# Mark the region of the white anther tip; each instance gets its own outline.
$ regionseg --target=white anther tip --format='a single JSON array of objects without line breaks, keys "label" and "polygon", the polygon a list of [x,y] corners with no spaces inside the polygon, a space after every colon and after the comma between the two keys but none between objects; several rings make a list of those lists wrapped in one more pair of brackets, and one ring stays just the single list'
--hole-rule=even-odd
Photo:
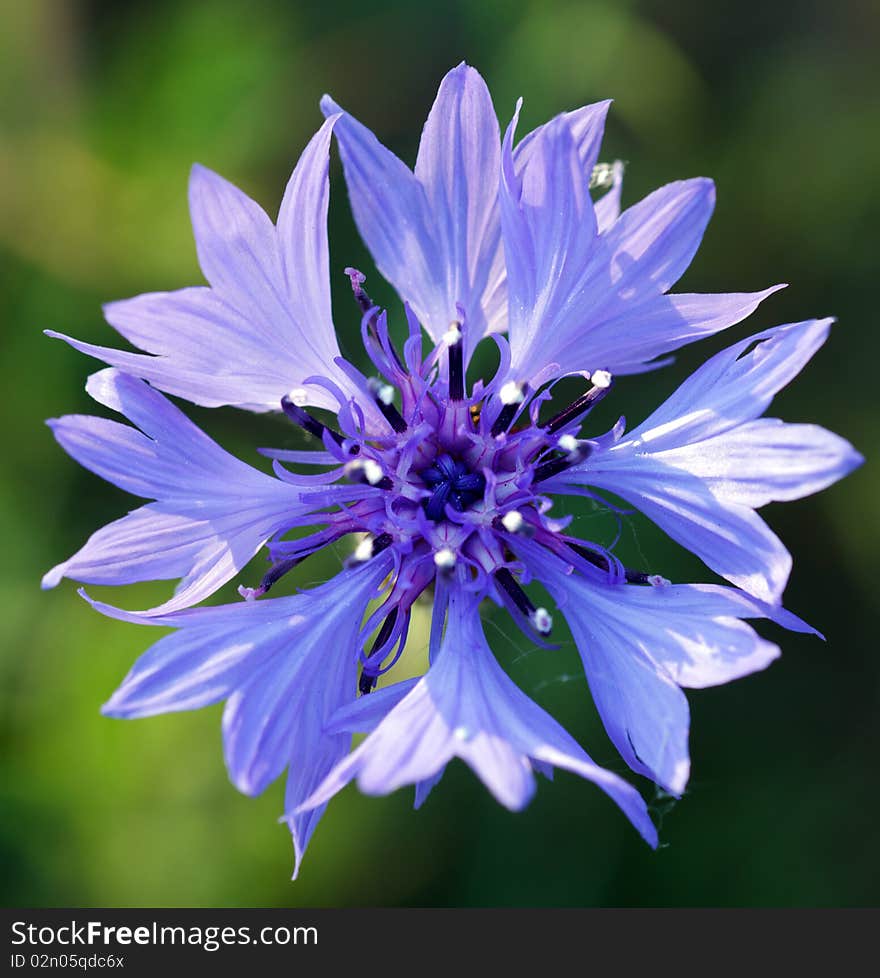
[{"label": "white anther tip", "polygon": [[441,570],[448,570],[455,566],[456,560],[456,556],[453,550],[449,548],[442,548],[434,553],[434,562],[436,567]]},{"label": "white anther tip", "polygon": [[601,369],[593,372],[590,379],[593,386],[603,389],[606,389],[611,386],[612,380],[612,374],[606,370]]},{"label": "white anther tip", "polygon": [[578,448],[579,442],[572,434],[565,434],[558,439],[557,446],[560,450],[568,453],[575,452]]},{"label": "white anther tip", "polygon": [[549,634],[552,628],[552,617],[545,608],[539,607],[530,616],[532,623],[538,632],[543,635]]},{"label": "white anther tip", "polygon": [[660,575],[655,575],[648,576],[648,583],[654,587],[660,587],[669,586],[671,582]]},{"label": "white anther tip", "polygon": [[502,524],[507,531],[511,533],[518,533],[524,524],[524,519],[520,512],[516,510],[511,510],[502,517]]},{"label": "white anther tip", "polygon": [[382,467],[374,459],[365,459],[362,464],[364,476],[369,484],[375,486],[383,479],[384,475]]},{"label": "white anther tip", "polygon": [[382,403],[389,406],[393,402],[395,390],[393,386],[384,383],[377,378],[373,377],[368,380],[368,386],[371,393]]},{"label": "white anther tip", "polygon": [[461,340],[462,336],[458,323],[453,322],[441,338],[443,343],[449,346],[455,345]]},{"label": "white anther tip", "polygon": [[301,387],[297,387],[288,392],[287,397],[295,406],[300,407],[306,406],[309,401],[309,396],[307,391]]},{"label": "white anther tip", "polygon": [[353,554],[354,561],[359,562],[366,562],[373,556],[373,542],[372,538],[365,538],[357,546]]},{"label": "white anther tip", "polygon": [[504,406],[522,403],[524,397],[521,385],[515,381],[509,381],[500,388],[499,397]]}]

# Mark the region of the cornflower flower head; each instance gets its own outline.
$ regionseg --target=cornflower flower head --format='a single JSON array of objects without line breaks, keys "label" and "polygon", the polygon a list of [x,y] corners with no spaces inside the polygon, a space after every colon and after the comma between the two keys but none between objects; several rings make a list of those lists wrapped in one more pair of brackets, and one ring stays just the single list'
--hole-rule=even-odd
[{"label": "cornflower flower head", "polygon": [[[141,354],[61,338],[110,365],[87,382],[91,396],[132,423],[73,415],[49,422],[58,441],[79,463],[149,503],[95,533],[80,551],[45,575],[44,587],[69,578],[98,585],[177,579],[175,595],[157,607],[131,612],[88,598],[106,616],[176,629],[147,650],[103,709],[111,717],[139,717],[226,701],[222,730],[229,776],[240,790],[254,795],[288,770],[284,817],[294,835],[295,871],[328,799],[353,778],[371,795],[414,784],[418,807],[454,757],[463,758],[504,806],[519,810],[535,791],[535,773],[563,767],[596,784],[617,803],[649,845],[658,836],[641,794],[618,775],[598,766],[557,722],[514,684],[488,647],[479,613],[484,599],[503,606],[528,638],[545,645],[557,615],[566,617],[606,731],[629,767],[677,797],[687,784],[689,714],[683,689],[720,684],[763,668],[780,653],[745,621],[763,617],[795,631],[814,631],[780,604],[792,558],[755,509],[821,490],[862,462],[849,443],[819,427],[761,417],[776,392],[793,378],[826,339],[830,319],[783,325],[736,343],[707,361],[650,417],[628,433],[622,418],[607,432],[591,430],[590,411],[614,394],[616,378],[661,366],[670,351],[742,321],[772,291],[715,295],[669,294],[697,249],[714,204],[714,187],[706,178],[673,182],[620,212],[621,165],[597,163],[607,101],[561,115],[516,142],[518,107],[503,139],[487,88],[476,70],[462,64],[444,77],[412,171],[328,97],[321,103],[327,119],[298,160],[274,225],[258,205],[217,175],[197,165],[191,174],[190,203],[199,261],[210,286],[141,296],[105,307],[107,319]],[[379,267],[403,300],[409,335],[400,349],[392,342],[385,313],[369,299],[362,272],[346,269],[360,311],[362,341],[376,372],[368,377],[340,356],[331,315],[327,235],[329,145],[336,134],[356,222]],[[676,583],[622,563],[612,548],[583,537],[552,509],[556,495],[595,498],[604,489],[640,510],[732,585]],[[263,450],[273,461],[273,476],[235,459],[190,422],[161,392],[204,405],[282,412],[314,439],[310,450]],[[312,554],[345,538],[353,541],[346,565],[331,581],[288,597],[267,596],[279,579]],[[419,678],[393,682],[417,598],[434,591],[428,670]],[[241,603],[194,608],[239,572],[266,545],[272,564],[257,587],[240,586]],[[492,377],[467,381],[473,350],[486,341],[497,345],[499,366]],[[568,405],[551,404],[562,377],[579,378],[581,393]],[[539,606],[528,591],[532,580],[542,584],[554,606]],[[369,734],[351,753],[352,732]]]}]

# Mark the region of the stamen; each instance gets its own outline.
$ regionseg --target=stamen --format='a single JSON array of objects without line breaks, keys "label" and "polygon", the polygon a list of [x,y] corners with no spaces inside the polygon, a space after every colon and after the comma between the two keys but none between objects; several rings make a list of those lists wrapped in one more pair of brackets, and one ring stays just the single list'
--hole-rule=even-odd
[{"label": "stamen", "polygon": [[391,385],[384,384],[375,378],[371,378],[368,382],[368,386],[374,398],[376,405],[394,430],[399,433],[407,431],[407,423],[393,403],[394,389]]},{"label": "stamen", "polygon": [[365,538],[358,545],[352,555],[353,560],[358,563],[367,561],[373,557],[373,539],[369,538]]},{"label": "stamen", "polygon": [[443,548],[435,552],[433,559],[436,567],[442,571],[447,571],[452,569],[456,563],[456,554],[451,548]]},{"label": "stamen", "polygon": [[549,635],[552,629],[552,617],[545,608],[539,606],[530,616],[530,620],[538,632],[542,635]]},{"label": "stamen", "polygon": [[352,267],[346,267],[343,272],[349,277],[354,297],[364,315],[375,307],[369,296],[366,292],[363,287],[366,277],[363,273]]},{"label": "stamen", "polygon": [[518,407],[524,401],[524,386],[515,381],[509,381],[502,386],[498,394],[499,399],[503,406],[491,428],[491,436],[496,437],[507,430],[515,417]]},{"label": "stamen", "polygon": [[297,407],[304,407],[308,402],[308,392],[303,388],[299,387],[291,390],[287,396]]},{"label": "stamen", "polygon": [[308,557],[310,553],[282,560],[278,562],[264,575],[259,586],[255,588],[249,588],[242,585],[238,589],[239,594],[247,600],[251,600],[265,595],[278,580]]},{"label": "stamen", "polygon": [[[368,660],[390,640],[397,619],[398,609],[394,608],[385,619],[376,637],[366,658]],[[374,673],[366,670],[366,664],[362,670],[359,682],[359,692],[363,695],[367,695],[376,687],[378,672]]]},{"label": "stamen", "polygon": [[523,402],[524,396],[523,386],[515,381],[509,381],[502,386],[499,392],[499,398],[504,406],[518,405]]},{"label": "stamen", "polygon": [[615,163],[600,162],[593,166],[590,177],[588,189],[604,189],[611,186],[614,182],[615,168]]},{"label": "stamen", "polygon": [[441,342],[448,346],[452,346],[458,343],[461,339],[461,332],[459,324],[456,322],[452,322],[448,330],[441,336]]},{"label": "stamen", "polygon": [[365,459],[363,465],[364,474],[368,483],[372,485],[377,485],[384,478],[384,473],[381,466],[374,459]]},{"label": "stamen", "polygon": [[625,578],[627,583],[634,584],[649,585],[653,587],[669,586],[670,581],[660,575],[634,571],[627,569],[625,571]]},{"label": "stamen", "polygon": [[361,482],[365,481],[372,486],[387,490],[393,488],[394,484],[390,477],[386,476],[379,463],[372,459],[357,459],[345,465],[345,473],[348,478]]},{"label": "stamen", "polygon": [[521,513],[516,510],[511,510],[503,516],[501,521],[504,529],[511,533],[518,533],[524,524],[524,520]]},{"label": "stamen", "polygon": [[464,371],[462,334],[458,323],[452,323],[449,330],[443,335],[443,340],[448,347],[449,383],[449,395],[451,400],[460,402],[464,397]]},{"label": "stamen", "polygon": [[327,431],[336,443],[342,445],[344,440],[342,435],[320,422],[300,406],[295,403],[291,396],[295,391],[281,397],[281,407],[285,414],[296,424],[317,438],[322,440],[324,432]]},{"label": "stamen", "polygon": [[538,466],[534,472],[533,481],[538,482],[548,479],[585,460],[591,454],[591,445],[586,442],[578,442],[577,447],[566,455],[554,458]]},{"label": "stamen", "polygon": [[625,579],[628,584],[648,584],[650,575],[644,572],[627,569],[625,571]]},{"label": "stamen", "polygon": [[366,537],[360,542],[351,556],[346,562],[346,566],[351,566],[366,562],[383,551],[394,541],[389,533],[382,533],[374,538]]},{"label": "stamen", "polygon": [[375,378],[371,378],[368,383],[371,391],[376,398],[384,405],[389,405],[393,403],[394,397],[394,388],[389,384],[384,384]]},{"label": "stamen", "polygon": [[611,572],[611,564],[606,557],[591,550],[572,541],[567,542],[568,547],[574,551],[589,563],[598,568],[606,572]]},{"label": "stamen", "polygon": [[607,370],[595,370],[591,376],[592,388],[579,397],[568,407],[552,418],[544,427],[548,434],[552,434],[571,423],[581,416],[589,411],[606,395],[613,385],[612,375]]},{"label": "stamen", "polygon": [[501,568],[495,572],[495,578],[497,582],[504,590],[521,613],[531,621],[536,609],[508,568]]}]

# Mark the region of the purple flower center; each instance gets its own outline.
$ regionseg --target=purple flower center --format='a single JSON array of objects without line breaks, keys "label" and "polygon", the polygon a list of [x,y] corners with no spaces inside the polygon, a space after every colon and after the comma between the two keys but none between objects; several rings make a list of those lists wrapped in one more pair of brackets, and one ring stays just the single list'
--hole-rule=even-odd
[{"label": "purple flower center", "polygon": [[[269,544],[274,564],[257,593],[264,593],[283,574],[317,549],[350,533],[364,534],[349,563],[361,563],[390,548],[395,556],[394,583],[384,603],[367,623],[365,634],[378,629],[369,649],[364,642],[360,690],[369,693],[379,675],[391,668],[403,648],[413,602],[434,581],[454,575],[464,586],[504,604],[531,637],[549,634],[553,619],[545,609],[536,607],[522,588],[524,568],[514,555],[513,539],[522,534],[588,573],[622,581],[628,573],[605,548],[566,536],[567,521],[549,518],[550,500],[544,495],[556,475],[588,459],[593,442],[578,440],[577,433],[588,412],[611,388],[611,374],[595,371],[589,390],[548,421],[539,421],[539,409],[549,395],[508,379],[510,358],[505,340],[494,336],[502,358],[494,380],[467,388],[465,373],[466,323],[454,323],[424,360],[420,325],[410,316],[410,334],[401,356],[390,341],[385,315],[372,305],[356,272],[351,278],[361,311],[364,346],[380,376],[369,380],[340,358],[337,362],[362,394],[352,399],[325,378],[311,377],[309,383],[326,387],[340,403],[336,425],[331,428],[296,404],[293,393],[281,403],[290,419],[323,443],[329,473],[312,477],[316,489],[302,498],[323,511],[324,529],[302,539]],[[301,485],[302,476],[289,476]]]},{"label": "purple flower center", "polygon": [[447,454],[442,454],[436,458],[434,464],[421,471],[420,475],[424,483],[432,490],[432,494],[425,502],[425,510],[429,519],[436,521],[444,518],[447,502],[458,512],[462,512],[482,498],[485,487],[485,477],[479,473],[471,472],[466,464]]}]

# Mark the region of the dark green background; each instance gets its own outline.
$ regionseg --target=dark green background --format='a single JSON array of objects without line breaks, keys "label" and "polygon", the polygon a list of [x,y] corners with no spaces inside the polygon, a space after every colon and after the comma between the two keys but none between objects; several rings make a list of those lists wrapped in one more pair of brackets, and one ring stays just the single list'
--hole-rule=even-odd
[{"label": "dark green background", "polygon": [[[828,643],[768,629],[785,654],[766,674],[691,695],[693,774],[687,795],[662,821],[663,848],[652,854],[601,792],[563,772],[518,816],[501,809],[465,767],[455,762],[422,811],[411,813],[411,791],[373,800],[350,788],[332,804],[310,848],[300,881],[288,882],[292,859],[287,831],[279,825],[281,783],[256,800],[238,795],[225,778],[220,745],[220,708],[130,723],[102,719],[97,709],[156,633],[98,617],[77,597],[72,582],[41,594],[39,576],[134,502],[67,460],[41,422],[47,416],[92,409],[82,384],[97,364],[40,334],[47,327],[105,344],[117,342],[99,314],[101,301],[200,282],[186,211],[187,169],[197,159],[240,184],[274,214],[291,166],[319,122],[318,97],[328,90],[409,162],[441,74],[464,57],[482,71],[505,123],[519,94],[526,97],[523,132],[556,112],[604,97],[615,97],[602,158],[628,160],[625,204],[671,179],[704,174],[718,181],[718,206],[703,246],[679,291],[737,291],[792,284],[728,336],[685,351],[667,371],[619,383],[612,406],[636,423],[710,351],[763,326],[817,316],[839,317],[829,344],[773,408],[788,419],[821,421],[873,456],[878,432],[877,228],[880,143],[876,5],[865,3],[463,3],[89,3],[6,0],[0,32],[0,288],[3,477],[0,486],[2,693],[0,783],[0,888],[6,905],[820,905],[877,903],[880,844],[878,821],[877,474],[872,464],[817,498],[768,509],[766,516],[796,555],[786,602],[827,634]],[[622,769],[599,725],[570,642],[555,652],[534,652],[500,615],[489,637],[510,674],[566,724],[598,761]],[[344,349],[353,352],[357,320],[340,270],[349,263],[372,269],[352,227],[338,164],[334,160],[330,227],[336,318]],[[284,422],[226,411],[190,411],[220,440],[256,464],[255,445],[298,443]],[[712,577],[638,517],[624,526],[623,556],[677,581]],[[132,608],[160,598],[168,588],[143,586],[112,597]],[[300,584],[334,573],[339,553],[308,563]],[[612,529],[602,514],[583,513],[582,531],[606,542]],[[414,666],[423,652],[425,614],[418,612],[413,647]],[[368,283],[379,300],[393,301],[373,271]]]}]

